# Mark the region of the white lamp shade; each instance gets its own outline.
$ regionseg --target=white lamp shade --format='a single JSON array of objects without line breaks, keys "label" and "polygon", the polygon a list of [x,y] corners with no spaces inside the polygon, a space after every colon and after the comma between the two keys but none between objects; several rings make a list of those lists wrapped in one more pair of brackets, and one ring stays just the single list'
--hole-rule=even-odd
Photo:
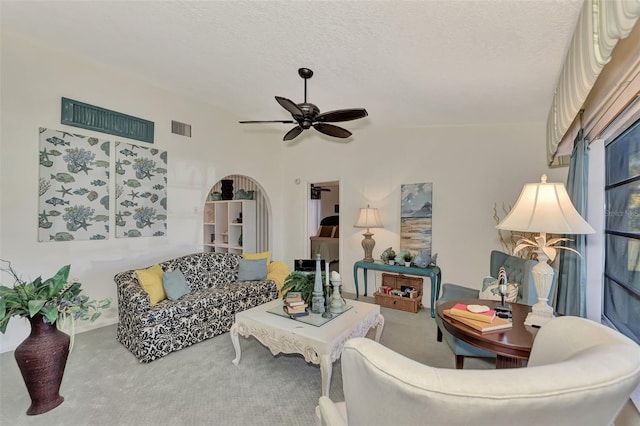
[{"label": "white lamp shade", "polygon": [[383,226],[379,218],[378,209],[367,206],[367,208],[361,208],[356,222],[354,227],[365,228],[382,228]]},{"label": "white lamp shade", "polygon": [[587,234],[596,232],[582,217],[573,205],[563,183],[546,183],[546,175],[543,175],[540,183],[533,183],[525,185],[516,203],[509,213],[496,227],[497,229],[527,232],[536,232],[558,234]]}]

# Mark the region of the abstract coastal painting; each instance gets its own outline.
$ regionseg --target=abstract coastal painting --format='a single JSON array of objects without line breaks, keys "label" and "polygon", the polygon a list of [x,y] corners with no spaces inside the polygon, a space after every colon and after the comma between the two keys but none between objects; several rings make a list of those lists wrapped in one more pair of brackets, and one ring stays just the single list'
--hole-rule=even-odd
[{"label": "abstract coastal painting", "polygon": [[46,128],[39,128],[39,178],[38,241],[45,242],[53,241],[96,240],[107,239],[109,234],[109,186],[110,142],[105,140]]},{"label": "abstract coastal painting", "polygon": [[419,251],[426,251],[427,256],[431,256],[432,242],[432,197],[433,187],[432,183],[417,183],[415,184],[405,184],[401,185],[401,225],[400,250],[409,250],[415,254]]},{"label": "abstract coastal painting", "polygon": [[167,151],[127,143],[115,142],[115,171],[116,175],[115,214],[116,238],[124,238],[158,236],[166,236],[167,202]]}]

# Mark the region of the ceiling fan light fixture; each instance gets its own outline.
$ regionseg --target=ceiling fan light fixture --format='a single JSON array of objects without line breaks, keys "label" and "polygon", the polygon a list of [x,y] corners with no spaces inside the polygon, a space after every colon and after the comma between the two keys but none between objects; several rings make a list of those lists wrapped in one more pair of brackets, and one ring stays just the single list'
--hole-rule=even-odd
[{"label": "ceiling fan light fixture", "polygon": [[305,85],[304,90],[304,103],[297,104],[287,98],[275,96],[276,101],[285,109],[289,112],[295,121],[286,120],[250,121],[240,121],[241,124],[256,123],[271,123],[275,122],[286,123],[298,123],[298,125],[285,134],[283,140],[288,141],[293,139],[299,135],[302,131],[312,127],[321,133],[332,137],[343,138],[347,138],[353,134],[346,129],[326,123],[349,121],[366,117],[368,114],[364,108],[342,109],[321,113],[319,109],[316,105],[307,102],[307,80],[313,76],[313,71],[307,68],[299,68],[298,73],[304,80]]}]

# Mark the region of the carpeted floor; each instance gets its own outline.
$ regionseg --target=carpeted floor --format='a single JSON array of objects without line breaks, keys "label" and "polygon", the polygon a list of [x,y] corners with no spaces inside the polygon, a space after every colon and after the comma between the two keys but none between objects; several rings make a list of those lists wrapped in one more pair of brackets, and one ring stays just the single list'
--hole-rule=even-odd
[{"label": "carpeted floor", "polygon": [[[147,364],[140,364],[131,353],[115,340],[116,325],[76,335],[75,348],[69,357],[60,393],[66,398],[63,404],[48,413],[28,417],[25,412],[31,402],[11,351],[0,355],[0,425],[7,425],[222,425],[312,425],[316,422],[314,410],[321,391],[321,382],[319,366],[306,363],[300,355],[274,355],[254,338],[246,339],[241,337],[242,359],[237,367],[231,363],[235,353],[228,333],[200,343]],[[382,308],[385,324],[381,343],[410,358],[428,365],[445,368],[454,368],[454,357],[446,343],[436,343],[436,326],[427,309],[423,309],[417,314]],[[334,366],[329,398],[338,401],[343,401],[341,368],[339,360]],[[495,368],[492,360],[465,359],[465,368]],[[370,297],[359,300],[373,302]],[[368,336],[373,337],[374,329]]]}]

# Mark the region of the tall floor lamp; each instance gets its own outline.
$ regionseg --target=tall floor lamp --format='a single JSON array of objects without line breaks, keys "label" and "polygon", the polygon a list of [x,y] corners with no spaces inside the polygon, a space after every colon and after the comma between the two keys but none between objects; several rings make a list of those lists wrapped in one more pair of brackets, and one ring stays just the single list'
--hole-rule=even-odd
[{"label": "tall floor lamp", "polygon": [[370,232],[370,228],[382,228],[383,226],[379,218],[378,211],[375,207],[371,209],[369,205],[365,208],[361,208],[356,222],[354,226],[355,227],[368,229],[362,234],[364,238],[361,243],[365,254],[363,261],[368,262],[373,262],[372,252],[376,242],[371,238],[373,234]]},{"label": "tall floor lamp", "polygon": [[547,183],[547,175],[542,175],[541,182],[526,184],[514,206],[509,213],[495,228],[502,230],[507,230],[540,233],[534,240],[522,238],[517,242],[514,253],[531,246],[537,255],[538,263],[533,267],[532,272],[538,300],[525,321],[525,325],[541,326],[553,318],[553,309],[548,302],[549,293],[553,282],[554,270],[547,262],[556,258],[556,248],[569,250],[581,255],[577,251],[571,248],[556,245],[569,238],[555,238],[547,241],[546,233],[561,234],[587,234],[596,232],[592,228],[575,209],[563,184],[559,183]]}]

